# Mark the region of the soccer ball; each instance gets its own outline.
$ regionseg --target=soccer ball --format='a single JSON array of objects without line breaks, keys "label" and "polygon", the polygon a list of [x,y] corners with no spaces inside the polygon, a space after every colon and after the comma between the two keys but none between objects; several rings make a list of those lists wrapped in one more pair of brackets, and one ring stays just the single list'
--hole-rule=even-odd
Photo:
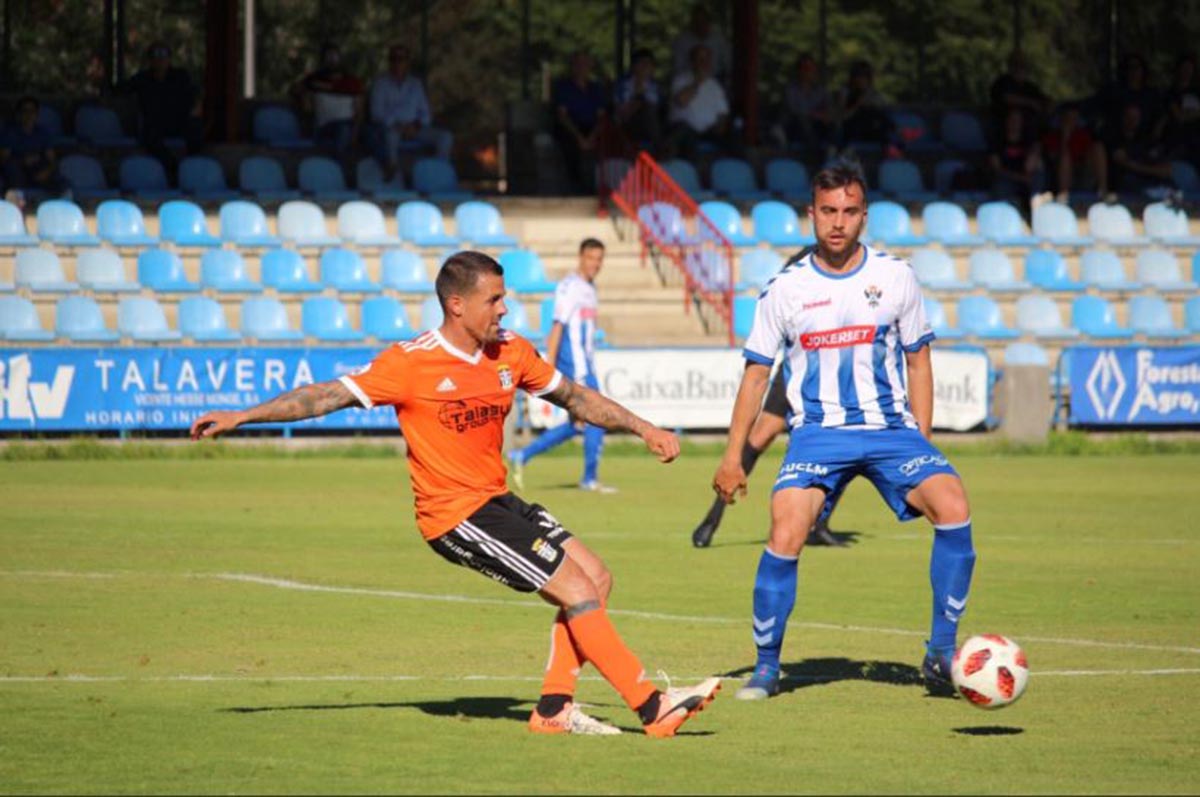
[{"label": "soccer ball", "polygon": [[1012,704],[1021,696],[1025,689],[1029,673],[1025,654],[1018,644],[1003,636],[991,634],[972,636],[959,647],[952,660],[951,673],[953,683],[958,692],[973,705],[985,709],[996,709]]}]

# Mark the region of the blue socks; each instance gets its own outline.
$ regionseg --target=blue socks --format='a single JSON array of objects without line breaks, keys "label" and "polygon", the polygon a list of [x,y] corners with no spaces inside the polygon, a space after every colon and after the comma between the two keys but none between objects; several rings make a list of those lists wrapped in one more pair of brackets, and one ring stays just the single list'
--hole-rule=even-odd
[{"label": "blue socks", "polygon": [[583,433],[584,463],[584,469],[582,481],[586,483],[597,481],[598,468],[605,434],[604,428],[591,425],[586,425]]},{"label": "blue socks", "polygon": [[939,653],[954,652],[958,622],[965,609],[969,591],[973,568],[976,559],[971,536],[971,523],[969,519],[961,524],[934,526],[934,538],[930,563],[930,578],[933,596],[931,630],[929,648]]},{"label": "blue socks", "polygon": [[759,562],[753,594],[753,636],[757,649],[757,666],[767,665],[778,671],[780,664],[780,655],[787,621],[794,606],[797,587],[798,557],[778,555],[765,548]]}]

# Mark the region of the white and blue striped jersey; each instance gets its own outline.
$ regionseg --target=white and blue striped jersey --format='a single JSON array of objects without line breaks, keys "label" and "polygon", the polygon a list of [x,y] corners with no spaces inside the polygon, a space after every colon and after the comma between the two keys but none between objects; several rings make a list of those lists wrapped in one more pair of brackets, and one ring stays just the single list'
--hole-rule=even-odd
[{"label": "white and blue striped jersey", "polygon": [[917,427],[907,399],[905,352],[915,352],[935,339],[925,315],[918,283],[909,262],[863,245],[857,265],[844,274],[832,274],[821,269],[812,254],[786,267],[770,281],[757,302],[752,330],[745,343],[744,356],[751,362],[771,366],[782,346],[789,373],[787,388],[792,427],[811,424],[827,427],[874,429]]},{"label": "white and blue striped jersey", "polygon": [[553,320],[563,325],[563,333],[555,365],[560,372],[576,380],[581,380],[595,371],[593,364],[594,341],[598,308],[598,301],[595,286],[577,273],[571,273],[558,283],[554,297]]}]

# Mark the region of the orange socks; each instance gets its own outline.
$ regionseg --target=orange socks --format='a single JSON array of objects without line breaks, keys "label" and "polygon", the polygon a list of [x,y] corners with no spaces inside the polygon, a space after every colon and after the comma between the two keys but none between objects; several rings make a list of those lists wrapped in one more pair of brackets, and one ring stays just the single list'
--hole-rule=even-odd
[{"label": "orange socks", "polygon": [[552,626],[550,653],[541,695],[574,695],[578,676],[583,661],[569,632],[564,612],[560,609]]},{"label": "orange socks", "polygon": [[[561,613],[577,652],[577,661],[590,661],[617,691],[630,708],[636,710],[658,691],[655,686],[644,678],[644,671],[636,656],[626,647],[610,621],[604,608],[598,607],[569,618]],[[550,671],[555,669],[555,659],[561,646],[557,644],[559,623],[555,624],[555,649],[552,655]],[[552,672],[547,672],[547,679],[551,678]],[[573,676],[571,682],[573,692],[574,680]]]}]

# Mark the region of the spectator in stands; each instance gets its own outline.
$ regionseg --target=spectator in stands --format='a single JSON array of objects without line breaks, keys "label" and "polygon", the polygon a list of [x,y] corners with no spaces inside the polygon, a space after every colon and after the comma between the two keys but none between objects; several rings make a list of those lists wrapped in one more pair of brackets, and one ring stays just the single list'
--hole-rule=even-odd
[{"label": "spectator in stands", "polygon": [[40,105],[36,98],[27,95],[20,98],[16,104],[14,121],[5,132],[0,147],[0,160],[3,164],[4,181],[9,190],[30,189],[57,192],[63,187],[56,168],[57,162],[50,133],[37,122]]},{"label": "spectator in stands", "polygon": [[810,53],[804,52],[798,56],[794,66],[794,75],[785,87],[779,129],[785,143],[798,145],[815,158],[823,158],[830,154],[825,151],[830,142],[830,101],[828,92],[822,82],[817,61]]},{"label": "spectator in stands", "polygon": [[615,115],[621,130],[628,139],[655,152],[659,149],[662,140],[660,120],[662,107],[658,82],[655,78],[655,61],[653,53],[648,49],[640,49],[633,54],[631,73],[619,83],[615,95]]},{"label": "spectator in stands", "polygon": [[574,52],[571,57],[569,74],[556,81],[553,88],[552,99],[555,109],[555,136],[560,146],[571,178],[579,190],[590,191],[593,180],[591,174],[597,148],[606,125],[608,99],[603,85],[593,78],[593,58],[585,52]]},{"label": "spectator in stands", "polygon": [[888,104],[884,98],[875,88],[873,82],[873,68],[869,62],[861,60],[852,64],[847,84],[837,95],[833,104],[833,110],[838,126],[837,139],[843,147],[850,147],[857,142],[878,142],[885,151],[892,143],[893,126],[888,110]]},{"label": "spectator in stands", "polygon": [[1103,144],[1093,136],[1083,123],[1078,105],[1068,103],[1061,106],[1050,128],[1042,138],[1042,148],[1047,165],[1047,171],[1056,179],[1057,201],[1065,204],[1069,202],[1070,191],[1076,186],[1076,176],[1085,171],[1094,183],[1100,196],[1107,200],[1116,199],[1109,193],[1107,156]]},{"label": "spectator in stands", "polygon": [[1050,109],[1050,102],[1044,93],[1027,75],[1025,57],[1021,51],[1013,50],[1008,59],[1008,70],[994,81],[990,90],[992,127],[996,135],[1002,137],[1009,110],[1016,109],[1022,111],[1024,122],[1030,129],[1026,133],[1035,134],[1040,130],[1043,117]]},{"label": "spectator in stands", "polygon": [[1020,199],[1024,204],[1032,195],[1041,193],[1044,182],[1044,169],[1040,144],[1029,132],[1021,109],[1013,108],[1007,112],[1002,135],[996,141],[989,156],[989,164],[993,173],[993,190],[998,196]]},{"label": "spectator in stands", "polygon": [[1165,156],[1161,145],[1153,141],[1143,120],[1142,107],[1137,101],[1131,100],[1123,109],[1120,125],[1109,137],[1108,150],[1114,184],[1118,191],[1140,193],[1148,189],[1166,186],[1172,184],[1172,171],[1170,162]]},{"label": "spectator in stands", "polygon": [[713,75],[713,64],[711,51],[706,44],[696,44],[692,50],[691,69],[677,75],[672,82],[670,111],[672,148],[677,149],[684,158],[694,158],[700,143],[707,143],[719,151],[731,149],[729,105],[724,89]]},{"label": "spectator in stands", "polygon": [[388,71],[377,76],[371,88],[369,98],[370,117],[375,126],[374,147],[377,159],[384,167],[386,177],[390,179],[399,167],[401,151],[407,148],[406,141],[432,147],[438,157],[449,159],[452,150],[453,136],[449,131],[433,126],[430,106],[421,80],[411,74],[411,53],[405,45],[392,45],[388,51]]},{"label": "spectator in stands", "polygon": [[1162,140],[1167,154],[1172,157],[1195,162],[1200,160],[1200,85],[1197,81],[1195,55],[1182,55],[1177,59],[1171,85],[1166,98],[1166,111],[1162,124]]},{"label": "spectator in stands", "polygon": [[692,67],[692,52],[697,45],[704,44],[709,50],[712,61],[712,74],[725,88],[731,79],[731,63],[729,46],[720,31],[713,26],[710,12],[704,3],[697,3],[692,9],[688,27],[681,31],[672,42],[672,56],[671,75],[673,83],[681,74],[689,72]]},{"label": "spectator in stands", "polygon": [[314,137],[318,144],[329,148],[339,155],[344,155],[357,145],[362,124],[364,88],[362,81],[343,67],[340,50],[335,44],[327,43],[321,47],[319,67],[305,75],[292,87],[292,93],[302,107],[312,112]]},{"label": "spectator in stands", "polygon": [[1139,109],[1141,122],[1147,125],[1155,125],[1162,110],[1161,96],[1149,85],[1148,67],[1144,57],[1137,53],[1128,53],[1123,58],[1119,67],[1117,83],[1108,85],[1102,93],[1102,110],[1104,117],[1105,135],[1113,136],[1123,127],[1126,106],[1136,104]]},{"label": "spectator in stands", "polygon": [[147,65],[118,88],[118,93],[135,94],[140,112],[140,140],[148,152],[160,160],[169,173],[174,171],[177,156],[167,144],[169,139],[181,140],[186,152],[198,151],[202,143],[204,130],[200,97],[187,71],[171,65],[171,50],[164,42],[156,41],[147,49]]}]

